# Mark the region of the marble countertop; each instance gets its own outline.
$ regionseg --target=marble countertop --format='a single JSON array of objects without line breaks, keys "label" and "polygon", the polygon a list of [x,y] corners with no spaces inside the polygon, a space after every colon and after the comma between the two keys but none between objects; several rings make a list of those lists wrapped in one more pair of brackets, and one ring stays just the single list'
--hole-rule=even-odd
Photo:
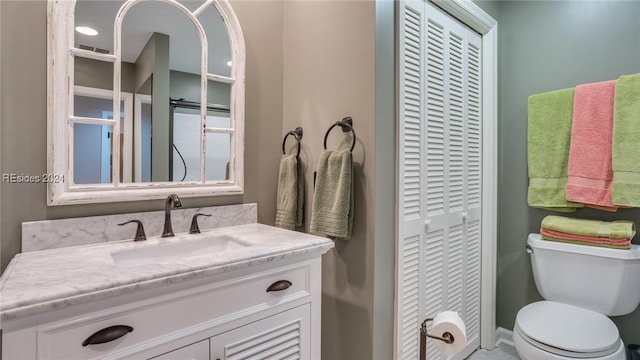
[{"label": "marble countertop", "polygon": [[[62,308],[124,294],[240,269],[314,252],[324,253],[334,246],[330,239],[255,223],[208,230],[196,235],[178,234],[172,238],[150,238],[146,241],[134,242],[130,240],[79,246],[17,254],[11,261],[0,280],[0,320],[10,320],[30,316],[50,310]],[[231,250],[214,249],[197,251],[187,256],[153,256],[153,261],[133,261],[118,263],[111,254],[125,254],[131,250],[197,241],[216,236],[222,236],[244,245]]]}]

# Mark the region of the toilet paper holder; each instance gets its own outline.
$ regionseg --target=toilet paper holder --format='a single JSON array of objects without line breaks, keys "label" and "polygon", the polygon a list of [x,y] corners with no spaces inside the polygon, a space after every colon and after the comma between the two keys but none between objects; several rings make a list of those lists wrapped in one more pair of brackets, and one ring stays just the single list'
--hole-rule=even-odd
[{"label": "toilet paper holder", "polygon": [[454,336],[450,333],[449,332],[445,332],[441,337],[430,334],[427,331],[427,322],[433,321],[433,318],[427,318],[422,322],[420,330],[421,334],[423,337],[427,337],[439,340],[449,344],[453,343],[455,340]]},{"label": "toilet paper holder", "polygon": [[426,318],[422,323],[420,327],[420,360],[426,360],[426,346],[427,338],[431,338],[445,342],[447,344],[452,344],[455,340],[454,336],[448,332],[443,333],[441,337],[427,333],[427,322],[430,322],[434,320],[433,318]]}]

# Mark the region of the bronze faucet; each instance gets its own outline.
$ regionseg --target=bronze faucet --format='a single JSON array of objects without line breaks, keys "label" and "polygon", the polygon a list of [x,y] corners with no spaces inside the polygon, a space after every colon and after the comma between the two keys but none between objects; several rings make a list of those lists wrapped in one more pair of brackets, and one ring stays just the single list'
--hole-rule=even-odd
[{"label": "bronze faucet", "polygon": [[175,235],[172,229],[171,218],[171,211],[172,207],[182,207],[181,202],[179,197],[175,194],[170,194],[167,198],[165,202],[165,213],[164,228],[161,237],[171,237]]}]

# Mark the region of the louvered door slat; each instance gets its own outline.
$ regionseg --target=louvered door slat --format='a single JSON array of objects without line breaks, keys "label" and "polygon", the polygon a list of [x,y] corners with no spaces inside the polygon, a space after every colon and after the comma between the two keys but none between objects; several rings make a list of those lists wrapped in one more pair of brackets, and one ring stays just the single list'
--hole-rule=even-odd
[{"label": "louvered door slat", "polygon": [[422,208],[423,194],[421,190],[424,172],[422,155],[423,139],[423,126],[422,119],[424,115],[423,90],[423,36],[421,30],[423,22],[422,10],[409,4],[403,8],[401,24],[404,30],[401,41],[404,45],[402,49],[402,62],[400,68],[400,80],[403,89],[400,95],[401,119],[400,136],[402,145],[400,149],[401,157],[399,164],[399,197],[401,210],[399,214],[401,244],[398,249],[398,321],[396,326],[398,355],[402,359],[417,359],[419,348],[417,330],[420,322],[421,286],[421,266]]},{"label": "louvered door slat", "polygon": [[467,227],[466,245],[467,251],[467,264],[466,279],[466,297],[465,322],[468,339],[480,338],[480,286],[481,280],[480,275],[481,271],[480,262],[481,257],[480,228],[480,220],[470,221]]},{"label": "louvered door slat", "polygon": [[448,201],[449,203],[449,212],[459,212],[463,210],[465,197],[464,180],[464,171],[465,151],[464,147],[465,131],[465,90],[463,73],[464,69],[463,41],[460,36],[450,31],[448,35],[449,65],[449,100],[449,119],[448,123],[449,129],[448,133],[449,171],[448,185],[449,193]]},{"label": "louvered door slat", "polygon": [[448,273],[447,275],[448,281],[446,285],[447,299],[447,308],[456,311],[462,311],[463,309],[462,305],[463,289],[464,284],[463,281],[463,251],[464,241],[463,237],[464,233],[464,228],[462,224],[454,227],[450,229],[448,240]]},{"label": "louvered door slat", "polygon": [[428,180],[426,186],[426,216],[433,216],[445,213],[445,198],[444,187],[446,171],[445,164],[445,115],[445,46],[444,29],[441,24],[427,19],[427,29],[426,34],[427,38],[426,61],[429,70],[426,74],[427,100],[428,105],[426,117],[430,120],[426,122],[426,168]]},{"label": "louvered door slat", "polygon": [[425,240],[426,244],[425,249],[425,254],[423,258],[424,274],[422,278],[424,282],[424,312],[426,318],[438,312],[442,309],[443,303],[444,268],[443,255],[445,235],[445,230],[440,230],[428,233]]},{"label": "louvered door slat", "polygon": [[467,187],[468,195],[468,208],[479,208],[481,204],[481,100],[480,59],[480,51],[479,44],[470,43],[469,46],[468,57],[469,61],[468,72],[468,151],[468,183]]},{"label": "louvered door slat", "polygon": [[302,306],[289,310],[210,338],[210,351],[212,358],[218,358],[226,360],[258,360],[307,359],[310,355],[310,335],[306,329],[309,329],[310,314],[309,303]]},{"label": "louvered door slat", "polygon": [[272,329],[267,332],[263,333],[242,341],[228,345],[225,350],[227,360],[248,360],[269,359],[280,352],[289,352],[290,348],[299,353],[299,322],[295,322],[278,328]]}]

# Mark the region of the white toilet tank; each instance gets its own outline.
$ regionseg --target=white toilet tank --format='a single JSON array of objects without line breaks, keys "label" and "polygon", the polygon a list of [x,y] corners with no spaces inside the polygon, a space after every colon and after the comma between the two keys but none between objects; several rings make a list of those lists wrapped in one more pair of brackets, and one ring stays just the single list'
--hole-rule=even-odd
[{"label": "white toilet tank", "polygon": [[592,310],[608,316],[616,316],[628,314],[634,311],[640,303],[640,245],[631,244],[631,250],[623,250],[542,240],[540,234],[530,234],[527,242],[530,249],[533,273],[536,285],[543,298]]}]

